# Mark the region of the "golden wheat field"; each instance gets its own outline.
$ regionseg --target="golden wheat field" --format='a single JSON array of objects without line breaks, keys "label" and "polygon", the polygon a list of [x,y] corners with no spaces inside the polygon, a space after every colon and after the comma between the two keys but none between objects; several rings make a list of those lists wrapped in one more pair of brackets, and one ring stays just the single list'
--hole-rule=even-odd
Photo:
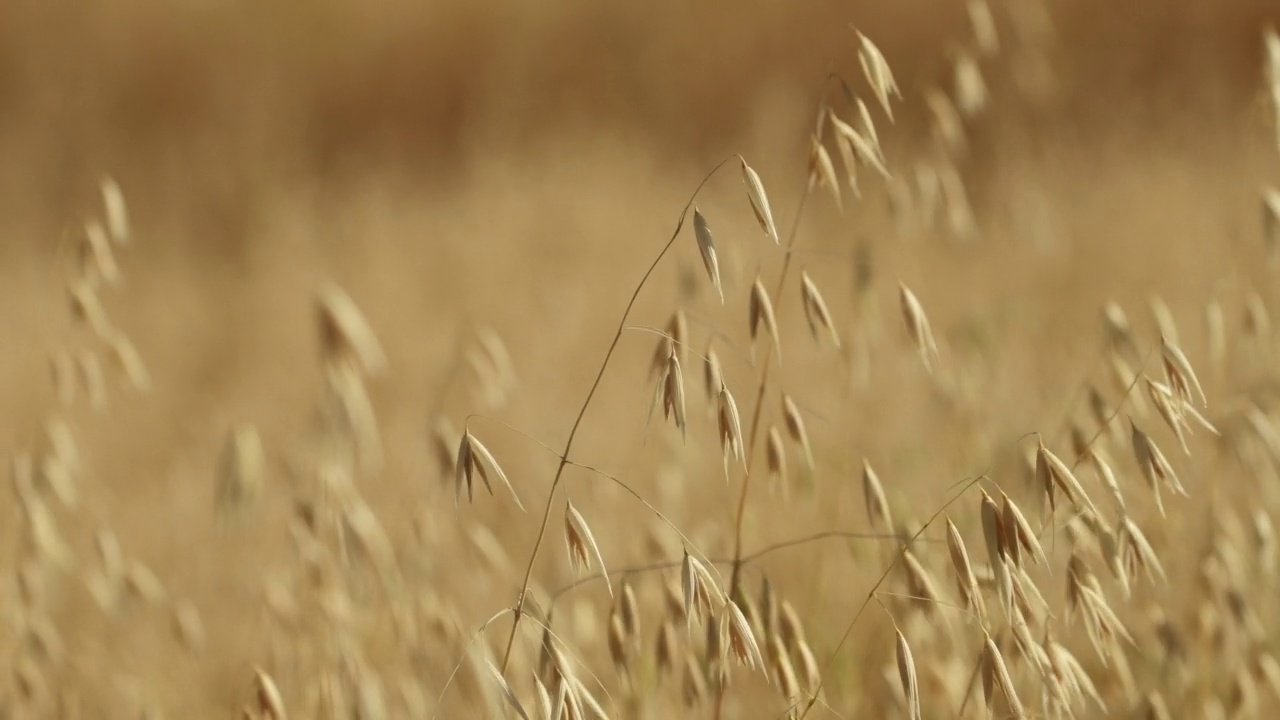
[{"label": "golden wheat field", "polygon": [[9,471],[0,541],[0,718],[139,719],[1027,718],[1268,719],[1280,702],[1280,293],[1280,6],[1260,1],[904,0],[900,2],[412,2],[222,3],[215,0],[12,0],[0,6],[0,430]]}]

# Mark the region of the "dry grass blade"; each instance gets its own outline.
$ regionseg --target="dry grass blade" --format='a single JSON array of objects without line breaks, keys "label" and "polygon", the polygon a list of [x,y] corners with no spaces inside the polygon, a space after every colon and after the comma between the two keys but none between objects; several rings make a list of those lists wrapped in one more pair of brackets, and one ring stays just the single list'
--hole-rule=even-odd
[{"label": "dry grass blade", "polygon": [[757,222],[766,235],[776,244],[780,244],[780,241],[764,186],[757,172],[746,163],[745,159],[739,156],[740,167],[747,190],[749,200]]},{"label": "dry grass blade", "polygon": [[932,372],[939,355],[937,346],[928,320],[922,306],[914,293],[900,282],[899,286],[900,302],[901,308],[909,335],[917,350],[927,370]]},{"label": "dry grass blade", "polygon": [[564,525],[566,541],[570,565],[576,576],[584,569],[588,570],[592,568],[593,559],[599,569],[611,597],[613,593],[612,586],[601,552],[587,523],[570,501],[566,506]]},{"label": "dry grass blade", "polygon": [[819,328],[825,329],[829,336],[834,347],[840,348],[840,339],[826,303],[816,285],[806,271],[802,271],[801,275],[802,305],[811,333],[815,339],[819,339]]},{"label": "dry grass blade", "polygon": [[706,220],[696,205],[694,211],[694,224],[695,238],[698,246],[705,270],[722,303],[724,302],[724,295],[720,272],[720,268],[717,253],[712,235]]},{"label": "dry grass blade", "polygon": [[900,630],[896,630],[896,657],[899,677],[907,703],[907,716],[912,720],[921,720],[921,707],[919,691],[919,682],[913,655],[905,637]]},{"label": "dry grass blade", "polygon": [[888,64],[882,53],[874,43],[862,33],[857,31],[860,43],[859,51],[859,60],[863,71],[878,101],[892,123],[893,113],[890,104],[890,97],[895,96],[901,98],[901,94]]},{"label": "dry grass blade", "polygon": [[771,338],[779,365],[782,361],[781,350],[781,340],[779,335],[775,312],[770,298],[760,278],[758,276],[753,283],[749,297],[748,307],[749,333],[752,344],[753,354],[761,323],[765,327]]}]

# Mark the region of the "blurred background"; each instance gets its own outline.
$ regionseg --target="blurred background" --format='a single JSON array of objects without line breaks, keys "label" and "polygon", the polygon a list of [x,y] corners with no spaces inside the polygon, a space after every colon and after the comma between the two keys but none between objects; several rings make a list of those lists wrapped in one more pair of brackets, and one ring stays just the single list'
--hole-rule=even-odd
[{"label": "blurred background", "polygon": [[[972,43],[965,3],[947,0],[885,2],[462,2],[221,2],[217,0],[10,0],[0,5],[0,401],[0,443],[7,453],[38,445],[50,413],[65,415],[85,456],[81,505],[61,526],[79,555],[103,527],[203,614],[212,647],[195,665],[171,664],[166,631],[107,620],[67,589],[51,612],[76,662],[55,671],[87,701],[118,696],[122,684],[175,717],[224,717],[248,697],[252,666],[272,663],[260,610],[263,580],[289,561],[287,465],[309,430],[322,383],[314,313],[315,288],[330,280],[349,292],[382,342],[392,371],[370,385],[387,462],[362,488],[400,548],[426,531],[422,576],[468,631],[513,600],[555,460],[497,424],[478,425],[532,510],[527,516],[490,497],[454,512],[452,484],[432,459],[432,426],[443,416],[458,428],[470,411],[491,415],[557,447],[563,443],[628,296],[703,176],[723,158],[740,152],[761,174],[781,229],[789,228],[805,184],[809,137],[820,100],[842,94],[833,72],[872,107],[891,172],[906,182],[936,150],[925,90],[953,91],[956,58]],[[958,162],[977,230],[964,235],[895,220],[886,183],[874,180],[840,212],[824,192],[816,194],[797,234],[798,262],[815,276],[840,322],[854,324],[857,258],[869,263],[885,336],[897,343],[896,284],[904,281],[919,293],[946,348],[972,360],[974,394],[962,420],[912,388],[921,381],[899,350],[871,360],[823,357],[811,345],[793,297],[778,318],[800,349],[787,359],[785,388],[802,399],[834,484],[848,483],[866,454],[930,493],[977,469],[1000,440],[1061,420],[1096,352],[1099,310],[1108,298],[1138,310],[1156,293],[1181,317],[1199,318],[1206,298],[1250,286],[1268,297],[1257,188],[1280,177],[1263,80],[1262,28],[1280,15],[1268,0],[1081,2],[991,0],[1001,51],[981,64],[989,96],[981,115],[966,122],[967,148]],[[644,423],[650,389],[642,380],[655,338],[628,332],[577,444],[585,461],[628,473],[682,528],[725,555],[732,501],[710,430],[691,490],[663,489],[665,431]],[[101,301],[144,359],[154,385],[144,396],[112,391],[107,411],[58,407],[48,365],[55,351],[89,346],[88,332],[72,319],[66,294],[85,220],[102,215],[101,178],[114,177],[128,204],[133,242],[117,251],[124,281]],[[633,325],[661,326],[677,303],[689,309],[698,346],[718,327],[730,337],[722,354],[745,414],[755,391],[743,304],[751,278],[776,274],[782,254],[762,243],[732,168],[714,177],[698,200],[721,244],[730,307],[712,304],[691,235],[682,239],[642,294]],[[249,527],[229,534],[213,519],[214,466],[229,426],[249,422],[261,429],[269,467],[266,505]],[[482,408],[464,359],[480,326],[502,337],[520,382],[497,408]],[[617,562],[640,561],[650,518],[602,488],[594,515]],[[904,92],[891,123],[874,101],[858,64],[855,28],[875,40]],[[751,547],[859,506],[849,499],[750,527]],[[479,570],[465,527],[488,526],[514,561],[509,575]],[[543,583],[567,580],[558,535],[543,554]],[[810,590],[819,565],[813,560],[776,570]],[[840,619],[841,606],[817,592],[805,612]],[[302,697],[305,677],[275,667],[287,696]],[[422,684],[433,699],[448,669],[437,665]],[[20,531],[13,529],[4,556],[20,565]],[[922,458],[919,436],[949,437]],[[1188,352],[1203,353],[1203,339],[1188,330]]]}]

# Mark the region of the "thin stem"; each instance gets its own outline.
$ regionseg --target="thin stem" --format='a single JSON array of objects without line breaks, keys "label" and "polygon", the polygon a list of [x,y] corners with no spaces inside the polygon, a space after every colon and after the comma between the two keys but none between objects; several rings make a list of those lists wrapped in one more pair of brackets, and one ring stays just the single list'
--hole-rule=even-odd
[{"label": "thin stem", "polygon": [[721,160],[700,182],[684,206],[671,237],[653,261],[633,291],[620,320],[594,380],[571,428],[548,494],[539,531],[529,558],[514,612],[512,627],[504,652],[500,670],[505,676],[521,619],[533,570],[548,527],[551,510],[572,446],[582,422],[620,340],[635,303],[651,275],[676,241],[697,195],[710,179],[723,167],[738,156],[734,155]]}]

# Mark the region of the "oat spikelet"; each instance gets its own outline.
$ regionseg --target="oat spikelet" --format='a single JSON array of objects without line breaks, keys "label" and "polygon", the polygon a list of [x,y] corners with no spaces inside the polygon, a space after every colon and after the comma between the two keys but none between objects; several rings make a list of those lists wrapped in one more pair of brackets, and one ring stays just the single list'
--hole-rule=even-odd
[{"label": "oat spikelet", "polygon": [[683,437],[687,437],[687,431],[685,395],[681,367],[679,360],[674,350],[667,358],[667,364],[659,387],[664,415],[667,419],[673,419],[677,427],[681,432]]},{"label": "oat spikelet", "polygon": [[815,339],[819,338],[819,328],[825,329],[828,334],[834,347],[840,348],[840,339],[829,310],[820,292],[806,271],[802,271],[801,277],[802,283],[802,305],[811,333]]},{"label": "oat spikelet", "polygon": [[217,466],[216,503],[218,513],[224,517],[230,517],[241,514],[258,500],[262,493],[264,485],[265,462],[261,438],[255,426],[246,424],[233,427],[228,434]]},{"label": "oat spikelet", "polygon": [[946,524],[948,550],[956,576],[958,589],[967,606],[973,610],[981,623],[985,624],[986,612],[982,594],[962,537],[953,522],[947,517]]},{"label": "oat spikelet", "polygon": [[613,595],[612,586],[601,552],[585,520],[572,503],[567,502],[564,522],[566,543],[571,569],[575,575],[580,575],[583,570],[591,570],[594,561],[605,581],[609,594]]},{"label": "oat spikelet", "polygon": [[890,96],[902,97],[888,63],[881,52],[861,31],[857,32],[860,43],[859,52],[859,60],[863,71],[878,101],[892,123],[893,113],[890,104]]},{"label": "oat spikelet", "polygon": [[694,620],[711,613],[713,607],[724,603],[724,597],[714,579],[700,561],[686,551],[683,558],[681,572],[681,584],[684,613],[691,627]]},{"label": "oat spikelet", "polygon": [[760,227],[775,244],[781,244],[775,224],[770,206],[763,184],[757,172],[747,164],[744,158],[739,156],[741,170],[753,213]]},{"label": "oat spikelet", "polygon": [[1055,507],[1054,502],[1055,488],[1061,490],[1078,510],[1087,508],[1092,514],[1097,515],[1097,509],[1069,467],[1046,447],[1041,439],[1038,446],[1036,464],[1036,476],[1043,484],[1051,510]]},{"label": "oat spikelet", "polygon": [[84,238],[80,246],[81,280],[93,285],[99,280],[111,286],[118,285],[122,278],[107,232],[99,221],[91,220],[84,223]]},{"label": "oat spikelet", "polygon": [[907,704],[907,715],[912,720],[921,720],[921,706],[919,694],[919,684],[914,659],[910,648],[905,637],[900,630],[895,629],[896,637],[896,655],[899,677]]},{"label": "oat spikelet", "polygon": [[490,476],[492,472],[510,492],[518,508],[523,512],[525,509],[507,476],[490,451],[469,431],[465,431],[460,441],[455,469],[455,498],[460,498],[462,487],[466,488],[469,502],[473,499],[474,475],[478,472],[488,491],[493,494]]},{"label": "oat spikelet", "polygon": [[490,660],[486,659],[485,663],[491,677],[503,695],[505,699],[512,708],[522,720],[531,720],[528,715],[519,699],[515,694],[500,670]]},{"label": "oat spikelet", "polygon": [[[869,115],[864,116],[864,124],[869,128],[867,136],[861,133],[851,125],[838,117],[833,110],[829,110],[828,115],[833,127],[837,146],[848,174],[850,183],[856,194],[856,164],[870,166],[886,179],[892,177],[884,163],[882,151],[874,134],[874,126],[870,124]],[[860,107],[865,109],[865,104]]]},{"label": "oat spikelet", "polygon": [[695,205],[694,210],[694,223],[695,237],[706,272],[722,303],[724,302],[724,296],[717,253],[710,229],[705,218]]},{"label": "oat spikelet", "polygon": [[353,363],[359,366],[365,374],[375,377],[385,374],[387,367],[386,357],[368,321],[348,294],[336,285],[324,284],[316,293],[316,305],[320,327],[320,333],[323,356],[327,363]]},{"label": "oat spikelet", "polygon": [[862,471],[862,478],[864,502],[869,524],[872,529],[878,529],[887,534],[892,534],[894,530],[894,525],[886,495],[878,475],[868,461],[864,457]]},{"label": "oat spikelet", "polygon": [[1280,258],[1280,189],[1270,187],[1263,189],[1263,235],[1268,254],[1273,260]]},{"label": "oat spikelet", "polygon": [[782,488],[786,492],[788,477],[785,451],[782,441],[781,435],[776,426],[770,426],[766,438],[766,466],[771,483]]},{"label": "oat spikelet", "polygon": [[114,332],[109,339],[111,358],[115,367],[125,379],[127,386],[138,392],[145,392],[150,390],[152,382],[150,374],[138,351],[132,342],[122,332]]},{"label": "oat spikelet", "polygon": [[113,327],[94,287],[86,282],[77,282],[69,290],[72,315],[74,319],[85,324],[93,333],[97,337],[103,339],[110,338],[115,332]]},{"label": "oat spikelet", "polygon": [[111,238],[116,244],[121,246],[128,245],[130,241],[130,224],[128,211],[122,190],[116,181],[111,176],[104,176],[100,181],[100,190],[103,201],[106,219],[106,226]]},{"label": "oat spikelet", "polygon": [[967,6],[968,16],[975,44],[980,54],[987,58],[991,58],[997,55],[1000,49],[999,40],[994,18],[990,7],[985,0],[969,0]]},{"label": "oat spikelet", "polygon": [[258,712],[262,714],[263,720],[287,720],[287,715],[282,697],[273,679],[262,668],[255,668],[255,689]]},{"label": "oat spikelet", "polygon": [[1207,401],[1201,385],[1189,361],[1183,351],[1171,342],[1167,336],[1162,335],[1161,339],[1163,364],[1168,384],[1182,401],[1190,404],[1197,397],[1201,407],[1207,407]]},{"label": "oat spikelet", "polygon": [[1010,712],[1013,717],[1021,719],[1027,717],[1024,710],[1002,654],[993,639],[988,634],[984,643],[982,669],[984,690],[987,697],[988,707],[990,708],[994,699],[994,688],[998,687],[1005,698]]},{"label": "oat spikelet", "polygon": [[758,668],[764,670],[765,662],[754,634],[746,618],[736,603],[731,601],[725,603],[721,624],[722,646],[733,655],[738,663],[753,670]]},{"label": "oat spikelet", "polygon": [[717,402],[719,390],[723,383],[723,374],[719,358],[713,347],[709,342],[703,363],[703,378],[704,388],[708,401]]},{"label": "oat spikelet", "polygon": [[900,283],[899,288],[901,308],[909,335],[917,350],[927,370],[932,372],[939,355],[938,350],[930,325],[923,308],[914,293],[904,285]]},{"label": "oat spikelet", "polygon": [[784,420],[788,433],[792,440],[800,445],[805,459],[806,465],[811,472],[815,469],[815,462],[806,427],[802,416],[797,406],[790,396],[784,394],[783,398]]},{"label": "oat spikelet", "polygon": [[828,152],[817,135],[811,136],[809,160],[809,188],[820,187],[824,186],[830,191],[838,209],[842,211],[843,206],[841,193],[833,162]]},{"label": "oat spikelet", "polygon": [[722,449],[722,457],[726,479],[728,478],[728,466],[731,455],[735,460],[739,460],[745,465],[745,456],[740,418],[736,404],[732,395],[726,386],[722,386],[719,393],[718,412],[717,412],[719,436]]},{"label": "oat spikelet", "polygon": [[989,97],[987,86],[975,57],[966,51],[959,50],[953,60],[956,103],[961,113],[971,118],[979,114],[986,108]]},{"label": "oat spikelet", "polygon": [[759,328],[762,323],[769,334],[773,343],[778,363],[782,364],[781,345],[775,313],[771,300],[761,280],[758,276],[752,286],[748,302],[749,330],[753,352],[759,332]]},{"label": "oat spikelet", "polygon": [[1155,496],[1158,510],[1164,516],[1164,510],[1160,490],[1160,481],[1164,482],[1175,492],[1184,496],[1189,496],[1170,464],[1153,440],[1130,419],[1132,431],[1132,443],[1137,463]]}]

